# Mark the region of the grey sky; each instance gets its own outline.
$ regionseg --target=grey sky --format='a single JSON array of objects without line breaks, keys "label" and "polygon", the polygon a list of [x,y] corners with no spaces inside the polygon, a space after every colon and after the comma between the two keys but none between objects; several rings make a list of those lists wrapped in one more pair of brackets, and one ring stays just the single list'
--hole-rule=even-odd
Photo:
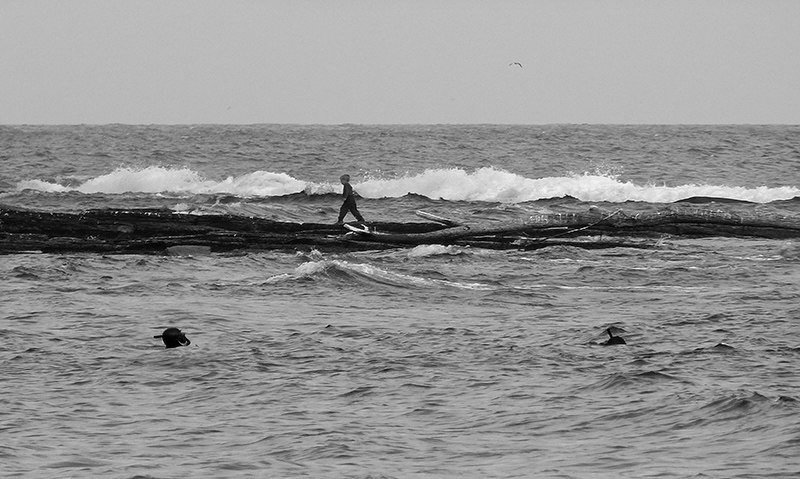
[{"label": "grey sky", "polygon": [[0,123],[548,123],[800,123],[800,2],[793,0],[485,0],[400,0],[394,1],[260,0],[0,0]]}]

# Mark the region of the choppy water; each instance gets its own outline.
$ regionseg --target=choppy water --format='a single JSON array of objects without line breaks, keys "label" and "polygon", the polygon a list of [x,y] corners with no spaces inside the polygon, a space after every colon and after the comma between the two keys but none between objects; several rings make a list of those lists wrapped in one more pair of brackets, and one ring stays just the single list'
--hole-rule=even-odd
[{"label": "choppy water", "polygon": [[[561,246],[525,252],[434,245],[376,252],[324,254],[312,250],[199,256],[10,255],[0,257],[0,399],[0,476],[19,477],[783,477],[800,474],[800,287],[800,245],[796,242],[746,238],[664,239],[657,248],[589,250]],[[0,205],[69,211],[90,207],[163,207],[203,214],[223,212],[301,221],[335,221],[339,173],[350,172],[367,219],[418,221],[411,211],[422,208],[462,219],[489,221],[535,211],[582,209],[595,202],[641,209],[691,196],[721,196],[756,202],[732,207],[797,215],[800,183],[800,127],[423,126],[415,127],[237,127],[77,127],[0,127]],[[189,347],[166,350],[154,336],[170,325],[181,328],[193,342]],[[603,347],[606,327],[612,327],[628,344]]]}]

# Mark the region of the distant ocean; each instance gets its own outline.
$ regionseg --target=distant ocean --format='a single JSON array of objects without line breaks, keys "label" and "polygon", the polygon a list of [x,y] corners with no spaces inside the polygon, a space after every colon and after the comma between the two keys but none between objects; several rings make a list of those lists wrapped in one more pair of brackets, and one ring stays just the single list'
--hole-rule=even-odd
[{"label": "distant ocean", "polygon": [[[354,477],[752,478],[800,476],[800,244],[797,240],[727,237],[689,238],[664,235],[655,247],[590,250],[564,245],[528,251],[441,245],[327,254],[313,248],[187,256],[23,253],[0,256],[0,476],[154,478],[203,477]],[[334,223],[341,203],[339,175],[349,173],[366,221],[420,222],[414,211],[423,210],[463,222],[485,223],[543,213],[584,211],[593,206],[648,210],[694,196],[716,199],[708,208],[800,217],[800,126],[604,126],[600,125],[476,126],[109,125],[105,126],[0,126],[0,208],[69,212],[109,208],[162,208],[193,215],[227,214],[296,222]],[[180,328],[193,344],[168,350],[154,335],[171,326]],[[603,346],[607,327],[626,340],[626,345]]]}]

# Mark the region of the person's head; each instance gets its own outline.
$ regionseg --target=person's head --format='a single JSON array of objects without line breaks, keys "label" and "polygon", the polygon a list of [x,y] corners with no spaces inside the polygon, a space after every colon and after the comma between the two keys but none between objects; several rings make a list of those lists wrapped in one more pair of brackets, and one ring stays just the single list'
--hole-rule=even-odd
[{"label": "person's head", "polygon": [[188,346],[192,342],[177,328],[172,327],[167,329],[160,335],[153,336],[156,338],[161,338],[165,344],[166,348],[173,348],[181,346]]},{"label": "person's head", "polygon": [[350,176],[347,174],[345,174],[340,177],[340,180],[343,185],[344,184],[349,183],[350,179]]}]

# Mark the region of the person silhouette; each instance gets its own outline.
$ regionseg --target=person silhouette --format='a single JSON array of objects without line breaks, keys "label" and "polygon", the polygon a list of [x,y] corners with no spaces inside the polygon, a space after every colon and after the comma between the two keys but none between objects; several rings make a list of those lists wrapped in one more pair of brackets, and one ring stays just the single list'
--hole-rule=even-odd
[{"label": "person silhouette", "polygon": [[350,184],[350,175],[345,174],[340,177],[340,180],[343,186],[343,203],[340,209],[338,219],[336,224],[342,224],[345,216],[349,212],[360,222],[364,222],[364,218],[360,213],[357,208],[356,202],[352,186]]}]

